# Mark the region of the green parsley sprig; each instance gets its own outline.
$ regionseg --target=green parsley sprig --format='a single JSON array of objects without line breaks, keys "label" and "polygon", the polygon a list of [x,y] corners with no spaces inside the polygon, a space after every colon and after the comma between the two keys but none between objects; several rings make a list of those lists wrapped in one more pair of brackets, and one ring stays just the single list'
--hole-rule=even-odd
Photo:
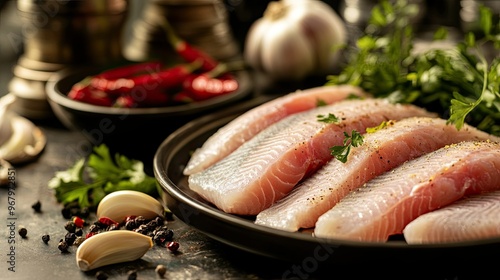
[{"label": "green parsley sprig", "polygon": [[123,155],[115,154],[113,158],[107,146],[103,144],[95,147],[87,159],[83,158],[76,161],[74,165],[65,171],[58,171],[48,183],[49,188],[54,189],[57,201],[65,205],[77,201],[80,207],[96,207],[105,195],[118,190],[134,190],[143,192],[153,196],[157,196],[157,186],[156,179],[148,175],[144,172],[144,167],[141,161],[130,159]]},{"label": "green parsley sprig", "polygon": [[351,148],[352,147],[356,147],[361,146],[364,140],[363,137],[358,131],[354,130],[353,129],[350,136],[347,132],[343,132],[345,137],[343,141],[343,145],[339,146],[334,146],[330,148],[331,154],[333,156],[338,160],[342,162],[343,163],[347,162],[347,158],[350,152]]},{"label": "green parsley sprig", "polygon": [[[351,49],[347,64],[338,75],[329,75],[327,84],[350,84],[359,86],[376,97],[387,98],[396,103],[415,103],[440,114],[459,129],[466,122],[494,135],[500,135],[500,59],[499,55],[488,60],[483,52],[487,47],[492,48],[498,53],[500,46],[500,21],[494,22],[491,10],[485,6],[480,6],[480,17],[481,35],[470,32],[464,35],[464,40],[451,49],[432,49],[419,53],[413,52],[415,34],[410,23],[411,18],[418,12],[418,6],[402,0],[392,3],[385,0],[375,6],[364,35],[358,39],[355,47]],[[446,37],[445,28],[438,28],[435,34],[435,39],[442,39]]]}]

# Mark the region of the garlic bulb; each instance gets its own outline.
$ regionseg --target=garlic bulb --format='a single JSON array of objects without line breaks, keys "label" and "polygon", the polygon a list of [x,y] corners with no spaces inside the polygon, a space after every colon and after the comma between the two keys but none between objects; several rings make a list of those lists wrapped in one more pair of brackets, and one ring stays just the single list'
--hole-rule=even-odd
[{"label": "garlic bulb", "polygon": [[328,4],[318,0],[281,0],[270,2],[262,17],[256,20],[249,29],[245,42],[244,55],[246,62],[252,67],[265,73],[278,80],[299,80],[311,75],[331,73],[332,69],[339,60],[339,53],[338,48],[347,42],[346,28],[344,22]]},{"label": "garlic bulb", "polygon": [[31,121],[12,112],[9,108],[14,101],[14,96],[10,95],[6,95],[0,99],[0,158],[13,163],[22,163],[34,159],[44,148],[46,144],[46,140],[45,136],[39,128],[34,125]]}]

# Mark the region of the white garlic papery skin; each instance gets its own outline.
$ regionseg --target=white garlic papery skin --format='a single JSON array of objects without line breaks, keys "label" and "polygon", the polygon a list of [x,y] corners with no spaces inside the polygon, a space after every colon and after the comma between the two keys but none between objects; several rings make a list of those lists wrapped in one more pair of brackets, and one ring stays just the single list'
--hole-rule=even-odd
[{"label": "white garlic papery skin", "polygon": [[346,27],[344,23],[330,5],[318,0],[281,0],[270,2],[263,16],[255,21],[250,28],[245,41],[244,56],[247,63],[255,69],[263,72],[278,80],[300,80],[311,75],[330,74],[339,60],[339,48],[347,43]]}]

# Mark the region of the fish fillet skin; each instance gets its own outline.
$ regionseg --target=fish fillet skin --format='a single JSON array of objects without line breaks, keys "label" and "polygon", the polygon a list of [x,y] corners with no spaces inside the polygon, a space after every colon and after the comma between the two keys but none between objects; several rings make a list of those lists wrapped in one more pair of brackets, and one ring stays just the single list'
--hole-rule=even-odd
[{"label": "fish fillet skin", "polygon": [[386,242],[390,235],[401,234],[406,225],[419,216],[450,204],[466,196],[500,189],[500,146],[497,142],[484,141],[486,142],[469,141],[450,145],[407,162],[371,180],[356,190],[350,193],[328,211],[319,218],[315,226],[314,233],[316,237],[375,242]]},{"label": "fish fillet skin", "polygon": [[[188,183],[191,189],[220,209],[228,213],[244,215],[256,215],[286,195],[300,181],[318,169],[332,158],[329,147],[342,145],[344,138],[344,132],[351,134],[352,129],[364,134],[366,128],[377,126],[382,122],[392,119],[400,119],[413,116],[435,116],[431,112],[413,105],[392,104],[385,100],[379,99],[367,99],[365,100],[346,100],[327,106],[323,106],[304,112],[292,115],[270,126],[245,143],[232,153],[206,170],[189,176]],[[339,119],[340,123],[327,123],[318,121],[318,115],[327,115],[332,113]]]},{"label": "fish fillet skin", "polygon": [[330,209],[347,194],[377,176],[394,168],[407,161],[436,150],[447,145],[464,141],[479,140],[490,140],[500,142],[500,138],[489,134],[466,124],[461,130],[457,130],[455,126],[447,124],[446,120],[439,118],[413,117],[393,122],[388,122],[386,127],[375,132],[365,134],[363,145],[356,147],[352,147],[346,163],[336,160],[331,160],[310,177],[306,179],[293,189],[291,193],[257,215],[255,223],[261,225],[288,231],[296,231],[302,228],[313,228],[318,217]]},{"label": "fish fillet skin", "polygon": [[464,198],[452,204],[422,215],[417,218],[408,224],[403,231],[404,236],[408,244],[420,244],[439,243],[460,242],[500,237],[500,191],[493,191]]},{"label": "fish fillet skin", "polygon": [[190,175],[203,170],[212,165],[232,152],[245,142],[270,125],[292,114],[312,109],[318,106],[318,100],[330,104],[345,99],[351,95],[362,97],[367,97],[367,95],[361,88],[348,85],[339,85],[337,86],[324,86],[295,91],[262,104],[242,114],[221,128],[204,142],[202,146],[194,151],[191,157],[183,171],[184,175]]}]

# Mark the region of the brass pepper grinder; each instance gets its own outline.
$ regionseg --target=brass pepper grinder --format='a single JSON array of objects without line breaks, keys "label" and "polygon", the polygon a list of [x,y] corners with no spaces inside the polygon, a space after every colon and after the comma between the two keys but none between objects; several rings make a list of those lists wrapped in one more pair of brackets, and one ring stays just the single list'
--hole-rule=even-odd
[{"label": "brass pepper grinder", "polygon": [[46,98],[45,89],[46,83],[53,74],[65,68],[83,66],[101,65],[122,59],[122,28],[125,22],[128,8],[128,0],[87,0],[83,1],[77,0],[17,0],[17,11],[21,22],[24,52],[19,58],[13,69],[13,77],[8,86],[10,94],[14,95],[16,100],[13,105],[12,109],[21,115],[31,119],[45,119],[52,116],[52,112]]}]

